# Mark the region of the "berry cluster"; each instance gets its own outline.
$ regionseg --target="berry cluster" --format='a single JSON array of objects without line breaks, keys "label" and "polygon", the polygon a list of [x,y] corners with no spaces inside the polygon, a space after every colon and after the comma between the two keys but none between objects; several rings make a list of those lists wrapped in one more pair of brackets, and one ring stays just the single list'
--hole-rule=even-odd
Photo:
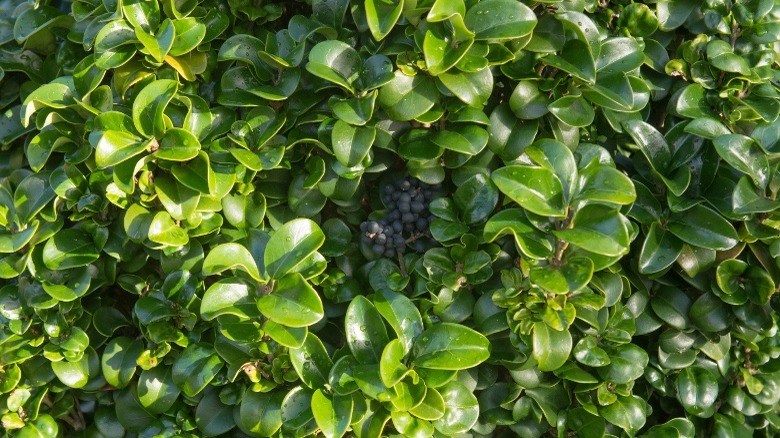
[{"label": "berry cluster", "polygon": [[428,244],[427,240],[429,225],[433,219],[428,209],[428,205],[432,199],[439,196],[440,185],[431,186],[412,177],[408,177],[393,184],[388,184],[382,188],[381,198],[388,211],[385,217],[378,221],[372,220],[361,222],[362,243],[370,248],[374,255],[378,256],[393,257],[397,254],[404,254],[409,243],[416,252],[425,252]]}]

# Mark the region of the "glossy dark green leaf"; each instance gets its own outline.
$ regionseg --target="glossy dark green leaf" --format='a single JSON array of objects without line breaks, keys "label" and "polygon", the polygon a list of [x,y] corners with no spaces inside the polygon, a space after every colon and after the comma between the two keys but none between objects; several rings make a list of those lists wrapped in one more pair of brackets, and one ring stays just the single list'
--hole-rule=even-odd
[{"label": "glossy dark green leaf", "polygon": [[396,333],[396,335],[403,345],[405,353],[411,351],[413,342],[423,330],[423,322],[419,311],[411,300],[404,295],[386,289],[382,289],[374,296],[373,301],[375,307],[378,312],[388,323]]},{"label": "glossy dark green leaf", "polygon": [[582,170],[578,193],[576,199],[590,200],[625,205],[630,204],[636,200],[636,192],[633,184],[627,176],[613,167],[602,165],[591,165]]},{"label": "glossy dark green leaf", "polygon": [[318,225],[311,220],[299,218],[286,223],[273,233],[264,253],[264,262],[268,276],[274,279],[281,278],[314,253],[325,242],[325,237]]},{"label": "glossy dark green leaf", "polygon": [[206,394],[199,402],[195,412],[195,420],[196,424],[204,436],[217,436],[225,433],[232,429],[236,426],[233,413],[235,407],[223,403],[220,399],[220,393],[218,389],[213,389]]},{"label": "glossy dark green leaf", "polygon": [[307,327],[319,321],[324,315],[322,303],[314,288],[299,273],[293,273],[277,279],[270,292],[262,295],[257,301],[257,306],[263,315],[275,322],[290,327]]},{"label": "glossy dark green leaf", "polygon": [[361,296],[357,296],[350,302],[345,318],[345,323],[347,343],[354,357],[362,364],[379,364],[383,349],[389,340],[383,320],[373,304],[367,299]]},{"label": "glossy dark green leaf", "polygon": [[666,228],[681,240],[691,245],[714,250],[729,250],[738,243],[738,237],[733,226],[720,215],[709,208],[702,205],[696,205],[682,213],[673,215]]},{"label": "glossy dark green leaf", "polygon": [[728,163],[736,169],[750,176],[757,187],[764,189],[768,183],[771,171],[766,155],[755,141],[748,137],[738,134],[729,134],[717,137],[713,140],[713,144],[721,157]]},{"label": "glossy dark green leaf", "polygon": [[348,167],[356,166],[364,160],[374,142],[376,135],[376,130],[372,127],[354,127],[343,121],[339,120],[335,124],[332,131],[332,141],[334,153],[339,162]]},{"label": "glossy dark green leaf", "polygon": [[378,102],[393,119],[403,121],[418,118],[430,110],[438,100],[439,94],[433,81],[427,77],[418,75],[413,77],[405,75],[400,70],[395,72],[394,79],[380,88]]},{"label": "glossy dark green leaf", "polygon": [[467,224],[472,224],[480,222],[486,219],[497,205],[499,193],[495,185],[485,174],[477,174],[470,178],[459,187],[455,192],[453,198],[460,211],[462,211],[462,221]]},{"label": "glossy dark green leaf", "polygon": [[494,78],[490,68],[484,68],[474,72],[448,72],[440,74],[438,78],[447,89],[463,102],[474,107],[481,107],[487,100],[491,96],[494,84]]},{"label": "glossy dark green leaf", "polygon": [[153,414],[160,414],[167,411],[176,401],[180,394],[180,390],[173,381],[171,366],[157,366],[141,372],[138,378],[137,389],[138,400],[145,410]]},{"label": "glossy dark green leaf", "polygon": [[456,380],[448,383],[437,390],[446,402],[444,416],[438,419],[433,423],[436,430],[443,434],[450,436],[465,433],[471,429],[477,421],[479,414],[479,404],[477,399],[469,389],[461,383]]},{"label": "glossy dark green leaf", "polygon": [[716,375],[707,369],[702,367],[690,367],[682,370],[677,376],[676,384],[677,390],[677,397],[687,412],[695,415],[708,416],[703,414],[710,410],[712,406],[718,398],[719,394],[719,387]]},{"label": "glossy dark green leaf", "polygon": [[590,49],[587,43],[577,39],[573,39],[566,42],[559,55],[555,54],[551,54],[542,58],[544,63],[550,66],[566,72],[579,79],[590,83],[594,83],[596,79],[596,64]]},{"label": "glossy dark green leaf", "polygon": [[523,4],[508,0],[485,0],[468,9],[464,18],[465,25],[475,33],[475,38],[479,40],[504,40],[522,37],[531,33],[536,25],[537,19],[532,10]]},{"label": "glossy dark green leaf", "polygon": [[319,43],[313,47],[309,55],[309,61],[306,65],[306,69],[311,73],[323,79],[334,83],[345,88],[353,93],[355,89],[353,84],[358,80],[362,64],[360,57],[356,50],[351,46],[343,42],[331,40]]},{"label": "glossy dark green leaf", "polygon": [[542,322],[538,322],[534,324],[533,337],[533,356],[537,361],[539,369],[543,371],[551,371],[559,368],[567,360],[572,349],[572,338],[569,330],[558,331],[551,328],[546,324]]},{"label": "glossy dark green leaf", "polygon": [[578,290],[585,286],[591,280],[593,272],[593,262],[589,259],[582,257],[575,257],[568,260],[559,267],[547,266],[536,266],[530,270],[530,279],[537,285],[546,291],[559,294],[573,292]]},{"label": "glossy dark green leaf", "polygon": [[92,237],[79,229],[69,228],[60,231],[47,241],[43,251],[43,261],[47,268],[54,270],[61,270],[88,265],[97,260],[100,254]]},{"label": "glossy dark green leaf", "polygon": [[431,24],[425,34],[423,45],[423,52],[428,70],[431,75],[437,76],[451,69],[464,57],[471,47],[474,41],[471,34],[462,36],[462,40],[457,38],[460,35],[453,35],[445,26],[436,24]]},{"label": "glossy dark green leaf", "polygon": [[321,431],[328,438],[337,438],[342,436],[346,433],[351,421],[353,406],[353,400],[351,396],[335,395],[331,396],[324,393],[320,390],[316,390],[312,397],[312,410],[315,420]]},{"label": "glossy dark green leaf", "polygon": [[300,348],[290,349],[290,360],[302,382],[311,388],[316,389],[324,386],[328,381],[328,376],[333,364],[331,357],[319,338],[313,334],[308,334],[303,344]]},{"label": "glossy dark green leaf", "polygon": [[284,396],[284,392],[254,392],[247,390],[242,398],[238,415],[242,424],[248,431],[257,436],[262,437],[270,437],[280,429],[282,425],[282,413],[281,406]]},{"label": "glossy dark green leaf", "polygon": [[245,318],[256,316],[257,313],[255,300],[250,294],[250,288],[243,280],[236,278],[228,278],[216,282],[210,286],[208,288],[203,296],[200,308],[201,317],[205,320],[210,320],[222,315],[233,315]]},{"label": "glossy dark green leaf", "polygon": [[599,414],[609,422],[631,433],[635,432],[642,428],[646,421],[646,415],[645,402],[637,396],[619,396],[617,401],[607,406],[599,408]]},{"label": "glossy dark green leaf", "polygon": [[143,135],[147,137],[161,137],[165,131],[165,124],[163,112],[170,101],[174,96],[178,89],[178,82],[167,79],[160,79],[149,84],[143,88],[133,102],[133,120],[135,128]]},{"label": "glossy dark green leaf", "polygon": [[365,13],[368,26],[371,33],[376,40],[380,41],[386,37],[391,31],[400,17],[404,6],[404,1],[392,2],[387,2],[375,0],[365,0]]},{"label": "glossy dark green leaf", "polygon": [[558,237],[587,251],[606,256],[619,256],[624,254],[628,251],[629,239],[629,234],[625,220],[622,216],[613,209],[604,205],[590,204],[579,209],[574,215],[571,228],[552,232]]},{"label": "glossy dark green leaf", "polygon": [[447,370],[455,370],[471,368],[486,360],[490,354],[490,345],[485,337],[472,329],[459,324],[447,323],[440,323],[426,330],[415,340],[412,350],[413,364],[423,368]]},{"label": "glossy dark green leaf", "polygon": [[185,394],[191,397],[195,396],[203,390],[216,376],[222,368],[224,364],[223,360],[218,356],[210,345],[206,344],[191,344],[186,348],[176,360],[173,365],[172,374],[173,381],[176,385]]},{"label": "glossy dark green leaf", "polygon": [[519,165],[511,165],[493,171],[491,178],[500,191],[527,210],[537,214],[558,217],[565,217],[565,207],[563,203],[563,188],[559,179],[549,169]]},{"label": "glossy dark green leaf", "polygon": [[586,127],[593,123],[595,116],[595,112],[590,104],[581,96],[564,96],[548,104],[548,109],[552,114],[563,122],[569,125],[579,127]]},{"label": "glossy dark green leaf", "polygon": [[135,363],[142,351],[143,347],[142,342],[125,337],[116,337],[109,342],[104,351],[101,359],[101,363],[103,375],[108,383],[117,389],[121,389],[128,385],[135,373],[137,364]]},{"label": "glossy dark green leaf", "polygon": [[683,244],[678,238],[668,231],[660,227],[657,222],[653,222],[646,236],[639,255],[638,267],[642,273],[649,274],[660,272],[672,265],[677,259],[682,252]]}]

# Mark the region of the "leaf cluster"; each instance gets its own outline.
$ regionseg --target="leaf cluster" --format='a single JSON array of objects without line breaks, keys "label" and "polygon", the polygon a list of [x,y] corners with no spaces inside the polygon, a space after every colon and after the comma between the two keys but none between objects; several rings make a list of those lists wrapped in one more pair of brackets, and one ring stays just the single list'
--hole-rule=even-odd
[{"label": "leaf cluster", "polygon": [[[771,0],[658,0],[653,2],[578,0],[0,0],[0,416],[4,436],[185,437],[430,436],[731,437],[774,436],[780,432],[780,297],[780,4]],[[408,176],[435,187],[439,196],[425,203],[429,231],[409,237],[427,244],[393,258],[366,255],[360,224],[387,217],[382,191]]]}]

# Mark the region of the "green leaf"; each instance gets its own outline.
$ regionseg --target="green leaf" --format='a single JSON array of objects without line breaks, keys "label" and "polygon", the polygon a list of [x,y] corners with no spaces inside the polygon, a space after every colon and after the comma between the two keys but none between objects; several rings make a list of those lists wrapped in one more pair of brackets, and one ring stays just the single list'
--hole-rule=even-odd
[{"label": "green leaf", "polygon": [[681,254],[683,247],[683,243],[669,231],[662,228],[657,222],[653,222],[646,236],[639,255],[638,266],[641,273],[646,274],[652,274],[660,272],[664,270],[673,264]]},{"label": "green leaf", "polygon": [[271,320],[267,320],[263,325],[262,330],[272,339],[281,345],[290,348],[300,348],[303,344],[308,334],[308,330],[306,327],[300,328],[289,327],[289,326],[279,324]]},{"label": "green leaf", "polygon": [[231,405],[227,405],[220,400],[220,391],[215,388],[207,393],[198,403],[195,413],[195,421],[198,428],[204,436],[216,436],[224,434],[236,426],[233,413],[235,408]]},{"label": "green leaf", "polygon": [[392,388],[404,378],[408,371],[407,367],[403,363],[405,353],[403,344],[397,339],[393,339],[384,347],[379,364],[380,376],[384,385],[389,388]]},{"label": "green leaf", "polygon": [[375,40],[380,41],[386,37],[391,31],[400,17],[404,7],[404,1],[402,0],[395,2],[389,2],[378,0],[365,0],[365,10],[366,20],[370,31]]},{"label": "green leaf", "polygon": [[237,269],[247,273],[254,279],[258,281],[262,280],[258,267],[250,252],[243,245],[236,243],[225,243],[216,246],[208,253],[203,263],[203,275],[208,276],[218,274],[230,269]]},{"label": "green leaf", "polygon": [[395,120],[404,121],[415,119],[421,116],[430,110],[438,100],[439,94],[432,79],[423,75],[407,76],[399,70],[395,72],[394,79],[380,88],[378,99],[379,104],[383,107],[389,116]]},{"label": "green leaf", "polygon": [[143,88],[133,102],[132,111],[134,127],[145,137],[162,137],[166,129],[163,111],[177,92],[178,88],[178,82],[170,79],[161,79],[150,83]]},{"label": "green leaf", "polygon": [[670,148],[662,134],[652,126],[644,122],[637,120],[631,120],[624,122],[623,127],[632,138],[643,154],[657,171],[661,173],[666,173],[669,168],[672,156]]},{"label": "green leaf", "polygon": [[468,432],[477,422],[479,415],[479,404],[477,399],[469,389],[457,380],[453,380],[437,390],[446,402],[444,416],[433,423],[436,430],[447,436],[454,436]]},{"label": "green leaf", "polygon": [[127,20],[133,27],[140,28],[148,32],[156,30],[160,22],[160,15],[159,4],[152,2],[147,2],[140,0],[127,0],[122,3],[122,10],[123,14]]},{"label": "green leaf", "polygon": [[596,64],[591,49],[586,42],[576,39],[568,40],[560,52],[560,56],[556,54],[550,54],[542,58],[543,62],[548,65],[570,74],[576,78],[591,84],[596,82]]},{"label": "green leaf", "polygon": [[189,236],[186,231],[176,224],[170,214],[164,211],[158,211],[151,220],[148,230],[148,237],[150,241],[173,247],[180,247],[186,245],[189,240]]},{"label": "green leaf", "polygon": [[328,377],[331,369],[334,365],[330,355],[323,345],[321,340],[313,333],[309,333],[300,348],[290,349],[290,361],[296,371],[302,382],[312,389],[322,388],[328,381]]},{"label": "green leaf", "polygon": [[754,140],[746,136],[739,134],[720,135],[712,141],[719,155],[729,164],[741,172],[751,177],[756,186],[761,189],[765,189],[769,181],[771,174],[771,169],[766,154]]},{"label": "green leaf", "polygon": [[[115,166],[147,150],[152,142],[143,140],[133,134],[121,131],[108,130],[100,133],[94,144],[95,148],[95,160],[97,167],[101,169]],[[92,142],[92,135],[89,140]]]},{"label": "green leaf", "polygon": [[648,354],[641,348],[633,344],[625,344],[614,348],[614,350],[610,350],[610,363],[604,367],[598,369],[599,375],[606,381],[618,384],[628,384],[642,376],[648,363]]},{"label": "green leaf", "polygon": [[142,371],[138,379],[137,388],[138,400],[145,410],[153,414],[161,414],[167,411],[178,399],[180,392],[173,380],[172,368],[169,366],[158,365],[151,369]]},{"label": "green leaf", "polygon": [[369,300],[362,296],[356,296],[349,304],[345,317],[346,339],[351,352],[360,364],[379,364],[383,349],[389,341],[385,326],[380,314]]},{"label": "green leaf", "polygon": [[273,233],[267,245],[264,255],[264,262],[267,274],[272,279],[279,279],[296,268],[302,262],[311,256],[325,242],[325,237],[318,225],[309,219],[298,218],[286,223]]},{"label": "green leaf", "polygon": [[513,235],[517,244],[522,252],[528,257],[536,259],[544,259],[552,255],[552,245],[549,240],[530,223],[522,210],[518,208],[509,208],[501,211],[491,217],[485,225],[483,235],[486,242],[492,242],[502,235],[509,234]]},{"label": "green leaf", "polygon": [[573,350],[573,357],[579,362],[585,365],[593,367],[602,367],[610,364],[611,360],[609,356],[605,350],[598,346],[598,342],[594,336],[586,336],[579,341]]},{"label": "green leaf", "polygon": [[376,129],[373,127],[354,127],[343,121],[338,120],[333,127],[331,140],[333,145],[334,155],[340,163],[347,167],[352,167],[361,163],[366,157],[376,137]]},{"label": "green leaf", "polygon": [[319,296],[311,285],[298,273],[292,273],[278,279],[271,292],[261,296],[257,302],[257,306],[263,315],[275,322],[290,327],[306,327],[316,323],[324,316],[323,306]]},{"label": "green leaf", "polygon": [[29,421],[14,435],[20,438],[45,438],[57,436],[59,435],[59,428],[55,419],[50,414],[41,414],[36,418]]},{"label": "green leaf", "polygon": [[[677,98],[675,109],[681,116],[696,119],[702,118],[713,119],[717,119],[717,115],[708,102],[707,95],[707,91],[699,84],[689,84],[681,91]],[[727,130],[727,133],[731,132]]]},{"label": "green leaf", "polygon": [[334,40],[328,40],[316,44],[309,53],[309,61],[306,65],[306,69],[314,75],[343,87],[353,93],[355,92],[354,84],[358,79],[362,65],[362,61],[357,51],[351,46],[345,42]]},{"label": "green leaf", "polygon": [[409,413],[420,419],[432,421],[437,420],[443,417],[446,409],[445,401],[439,392],[435,388],[428,387],[424,399],[420,404],[409,410]]},{"label": "green leaf", "polygon": [[198,46],[202,42],[206,35],[207,31],[206,25],[193,17],[181,18],[173,21],[173,25],[176,37],[169,51],[169,55],[174,57],[183,55],[189,52]]},{"label": "green leaf", "polygon": [[395,332],[399,340],[403,345],[405,354],[411,351],[412,345],[414,341],[423,330],[423,322],[419,311],[412,301],[404,295],[387,289],[381,289],[373,298],[375,307],[378,312],[388,323]]},{"label": "green leaf", "polygon": [[442,73],[437,76],[438,80],[451,92],[459,99],[468,105],[475,107],[482,107],[490,97],[492,93],[494,85],[494,78],[490,68],[486,68],[473,72],[453,72],[453,71]]},{"label": "green leaf", "polygon": [[591,104],[581,96],[564,96],[549,104],[548,111],[560,120],[568,125],[578,127],[586,127],[592,124],[595,117],[595,112]]},{"label": "green leaf", "polygon": [[606,406],[599,408],[599,414],[609,422],[619,427],[632,434],[642,428],[646,421],[646,416],[645,401],[639,397],[635,396],[619,396],[616,402]]},{"label": "green leaf", "polygon": [[571,223],[571,228],[552,232],[559,238],[588,251],[610,257],[621,256],[627,252],[630,239],[626,223],[626,219],[613,208],[596,204],[589,204],[577,210]]},{"label": "green leaf", "polygon": [[581,171],[581,178],[579,184],[579,190],[576,199],[610,203],[621,205],[627,205],[633,203],[636,199],[636,192],[633,184],[627,176],[613,167],[604,165],[590,165]]},{"label": "green leaf", "polygon": [[[203,296],[200,307],[200,313],[202,318],[207,321],[211,320],[222,315],[234,315],[243,318],[248,318],[257,316],[257,311],[255,299],[251,296],[249,286],[242,280],[238,278],[226,278],[218,281],[210,285]],[[222,244],[225,245],[236,245],[234,244]],[[214,252],[213,249],[210,254]]]},{"label": "green leaf", "polygon": [[661,29],[667,31],[673,30],[685,23],[691,13],[700,3],[695,0],[660,0],[657,6],[657,13]]},{"label": "green leaf", "polygon": [[699,416],[708,417],[707,413],[718,399],[719,391],[717,376],[706,368],[693,366],[681,370],[677,377],[676,385],[677,391],[677,398],[688,413]]},{"label": "green leaf", "polygon": [[517,117],[521,119],[535,119],[544,116],[548,111],[549,100],[544,94],[540,93],[536,83],[529,81],[520,81],[515,88],[509,100],[509,104],[510,108]]},{"label": "green leaf", "polygon": [[311,407],[311,403],[313,392],[301,386],[297,386],[288,392],[283,401],[282,406],[282,422],[285,428],[298,429],[305,427],[310,422],[314,419]]},{"label": "green leaf", "polygon": [[256,436],[263,437],[270,437],[276,433],[282,426],[282,411],[281,407],[284,396],[284,392],[254,392],[248,389],[243,395],[238,413],[238,416],[244,428]]},{"label": "green leaf", "polygon": [[453,68],[467,53],[475,41],[470,36],[462,39],[452,35],[450,31],[442,25],[436,24],[430,24],[424,38],[423,45],[423,53],[429,74],[437,76]]},{"label": "green leaf", "polygon": [[135,34],[137,39],[141,42],[144,47],[157,62],[162,63],[170,50],[176,38],[175,32],[175,28],[170,20],[166,19],[157,31],[156,34],[152,33],[151,34],[139,27],[135,27]]},{"label": "green leaf", "polygon": [[720,215],[708,207],[698,204],[683,212],[672,215],[667,225],[667,229],[681,240],[693,246],[719,251],[731,249],[740,241],[733,226]]},{"label": "green leaf", "polygon": [[498,190],[494,183],[484,174],[479,173],[466,180],[455,192],[453,199],[458,208],[462,213],[462,222],[466,224],[474,224],[482,221],[486,219],[497,205],[499,194]]},{"label": "green leaf", "polygon": [[561,367],[567,360],[572,349],[572,338],[569,330],[558,331],[551,328],[544,322],[538,322],[534,324],[533,337],[533,357],[537,361],[539,369],[543,371],[552,371]]},{"label": "green leaf", "polygon": [[391,416],[394,428],[404,436],[415,437],[427,437],[432,436],[434,432],[434,428],[432,424],[425,420],[417,418],[402,410],[397,411],[392,411]]},{"label": "green leaf", "polygon": [[79,229],[69,228],[61,230],[46,242],[43,251],[42,257],[44,263],[48,269],[57,270],[62,270],[89,265],[98,259],[100,254],[92,237]]},{"label": "green leaf", "polygon": [[200,143],[196,137],[188,131],[180,128],[172,128],[167,131],[160,141],[159,148],[155,151],[153,155],[158,158],[163,160],[180,162],[192,160],[193,158],[197,157],[201,147]]},{"label": "green leaf", "polygon": [[51,363],[52,370],[59,380],[65,385],[71,388],[78,389],[87,385],[91,377],[94,378],[100,367],[100,363],[97,355],[91,347],[87,347],[87,349],[78,361],[63,360]]},{"label": "green leaf", "polygon": [[490,355],[490,343],[483,335],[465,326],[451,323],[439,323],[422,332],[415,341],[412,349],[413,365],[423,368],[446,370],[457,370],[471,368],[487,360]]},{"label": "green leaf", "polygon": [[638,39],[630,38],[609,38],[601,42],[600,54],[596,61],[596,69],[599,78],[604,78],[622,72],[629,72],[638,68],[644,63],[645,55],[643,52],[643,46]]},{"label": "green leaf", "polygon": [[172,370],[172,378],[177,387],[189,397],[193,397],[200,393],[216,376],[222,368],[224,364],[221,358],[216,353],[211,345],[203,343],[199,344],[192,344],[187,347],[174,362]]},{"label": "green leaf", "polygon": [[556,217],[565,217],[566,213],[563,197],[563,188],[560,180],[549,169],[520,165],[510,165],[496,170],[492,173],[491,178],[500,191],[527,210],[537,214]]},{"label": "green leaf", "polygon": [[531,33],[536,25],[537,19],[533,11],[522,3],[510,0],[483,0],[472,7],[468,10],[464,19],[465,25],[475,33],[475,40],[508,40],[522,37]]},{"label": "green leaf", "polygon": [[549,292],[560,294],[574,292],[584,287],[591,280],[593,273],[593,263],[590,259],[582,257],[575,257],[568,260],[560,267],[544,266],[541,265],[533,267],[530,272],[530,278],[532,282]]},{"label": "green leaf", "polygon": [[364,126],[372,118],[375,108],[378,91],[375,90],[362,97],[350,98],[343,99],[335,97],[328,101],[335,116],[341,120],[352,125]]},{"label": "green leaf", "polygon": [[116,337],[111,340],[105,348],[101,359],[101,363],[103,375],[109,384],[118,389],[126,387],[134,375],[136,370],[136,361],[140,355],[143,349],[143,345],[140,341],[131,339],[126,337]]},{"label": "green leaf", "polygon": [[161,175],[154,178],[154,188],[160,201],[173,219],[184,220],[189,218],[196,210],[200,197],[200,193],[180,184],[174,179],[166,175]]},{"label": "green leaf", "polygon": [[719,39],[714,39],[707,44],[706,53],[708,59],[711,65],[720,70],[728,72],[737,73],[747,76],[751,73],[750,67],[746,60],[741,56],[734,53],[730,44],[726,41]]},{"label": "green leaf", "polygon": [[346,432],[351,422],[353,407],[353,398],[350,396],[337,395],[331,396],[327,395],[318,389],[313,393],[311,405],[315,420],[321,431],[328,438],[335,438],[342,437]]}]

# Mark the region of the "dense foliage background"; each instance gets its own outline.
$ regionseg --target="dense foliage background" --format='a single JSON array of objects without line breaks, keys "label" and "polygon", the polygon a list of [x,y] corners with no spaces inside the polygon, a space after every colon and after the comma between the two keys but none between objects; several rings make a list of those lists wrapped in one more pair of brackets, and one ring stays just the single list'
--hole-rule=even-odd
[{"label": "dense foliage background", "polygon": [[[154,0],[0,1],[0,410],[4,435],[26,437],[74,436],[382,436],[773,437],[780,431],[780,336],[778,332],[780,261],[780,101],[780,4],[771,0],[543,1],[519,0]],[[383,246],[393,210],[419,211],[396,247]],[[403,207],[405,189],[416,205]],[[413,198],[425,186],[426,198]]]}]

